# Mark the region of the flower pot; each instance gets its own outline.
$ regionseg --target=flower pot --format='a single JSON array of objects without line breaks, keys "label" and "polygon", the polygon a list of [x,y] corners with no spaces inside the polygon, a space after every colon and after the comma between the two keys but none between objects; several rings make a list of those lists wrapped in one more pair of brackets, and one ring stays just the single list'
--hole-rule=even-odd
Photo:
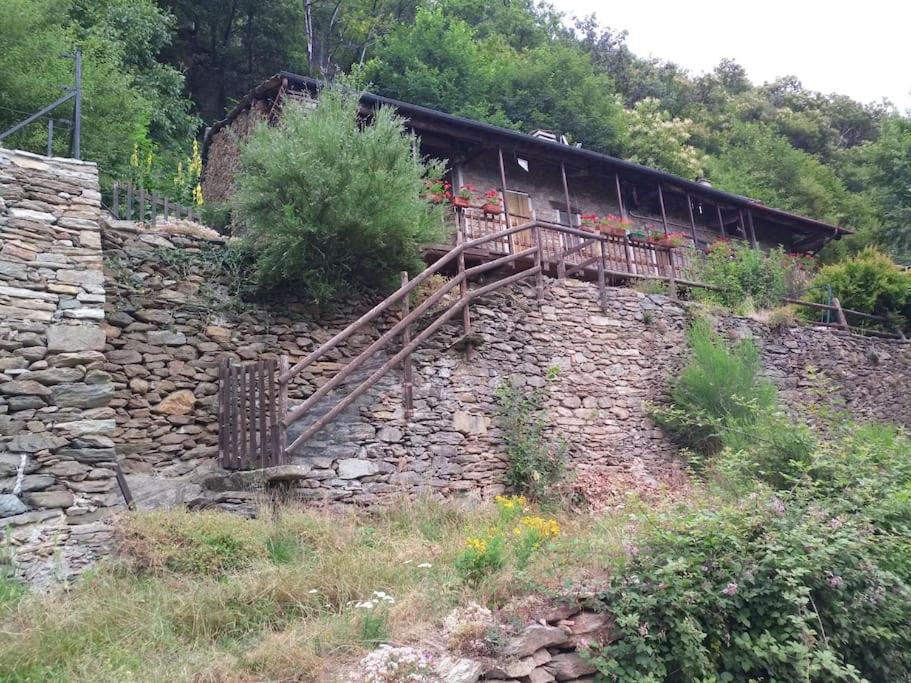
[{"label": "flower pot", "polygon": [[627,234],[625,229],[621,228],[609,227],[603,229],[603,234],[619,238],[624,238]]},{"label": "flower pot", "polygon": [[500,215],[503,211],[502,207],[499,204],[487,203],[481,206],[482,210],[485,214],[495,215]]},{"label": "flower pot", "polygon": [[452,200],[453,206],[460,208],[470,208],[470,199],[459,196],[454,196]]}]

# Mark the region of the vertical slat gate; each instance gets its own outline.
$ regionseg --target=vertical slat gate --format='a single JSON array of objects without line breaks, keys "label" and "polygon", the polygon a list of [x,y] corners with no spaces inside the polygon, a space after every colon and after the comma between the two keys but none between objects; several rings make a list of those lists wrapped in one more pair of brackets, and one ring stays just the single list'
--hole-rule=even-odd
[{"label": "vertical slat gate", "polygon": [[270,467],[284,463],[280,418],[282,411],[278,403],[281,392],[277,395],[278,365],[274,359],[266,359],[243,365],[234,364],[228,359],[223,359],[219,367],[218,415],[219,425],[219,463],[223,468],[245,470]]}]

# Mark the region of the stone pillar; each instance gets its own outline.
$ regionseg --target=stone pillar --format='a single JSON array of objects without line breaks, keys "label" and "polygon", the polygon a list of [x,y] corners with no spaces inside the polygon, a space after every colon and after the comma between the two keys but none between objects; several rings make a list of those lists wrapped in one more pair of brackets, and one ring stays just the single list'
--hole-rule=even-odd
[{"label": "stone pillar", "polygon": [[108,509],[123,503],[114,473],[113,410],[107,406],[114,391],[104,362],[104,282],[99,221],[101,198],[96,165],[68,159],[42,157],[19,151],[0,150],[0,525],[9,536],[7,547],[19,574],[38,581],[71,573],[92,560],[95,548],[106,545],[111,535],[101,520]]}]

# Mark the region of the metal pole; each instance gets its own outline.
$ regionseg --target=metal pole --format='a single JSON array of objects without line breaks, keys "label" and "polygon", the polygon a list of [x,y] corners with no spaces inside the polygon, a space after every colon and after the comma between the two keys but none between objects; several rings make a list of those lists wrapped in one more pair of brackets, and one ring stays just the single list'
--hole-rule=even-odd
[{"label": "metal pole", "polygon": [[72,150],[72,156],[76,159],[81,159],[81,111],[82,89],[82,55],[81,50],[77,49],[74,56],[75,62],[75,77],[73,125]]},{"label": "metal pole", "polygon": [[0,141],[13,134],[19,130],[45,115],[74,97],[74,92],[69,92],[51,104],[25,119],[14,126],[0,133]]},{"label": "metal pole", "polygon": [[49,118],[48,121],[47,155],[45,156],[52,157],[53,155],[53,137],[54,133],[53,122],[53,118]]}]

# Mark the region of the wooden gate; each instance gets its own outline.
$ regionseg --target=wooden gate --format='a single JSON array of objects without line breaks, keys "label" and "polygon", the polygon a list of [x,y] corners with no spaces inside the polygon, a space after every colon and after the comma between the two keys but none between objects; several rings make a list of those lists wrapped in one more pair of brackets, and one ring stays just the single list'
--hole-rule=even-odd
[{"label": "wooden gate", "polygon": [[223,359],[219,367],[218,413],[219,425],[219,463],[224,469],[245,470],[276,466],[284,463],[279,409],[276,392],[278,363],[273,358],[240,365],[232,363],[229,359]]}]

